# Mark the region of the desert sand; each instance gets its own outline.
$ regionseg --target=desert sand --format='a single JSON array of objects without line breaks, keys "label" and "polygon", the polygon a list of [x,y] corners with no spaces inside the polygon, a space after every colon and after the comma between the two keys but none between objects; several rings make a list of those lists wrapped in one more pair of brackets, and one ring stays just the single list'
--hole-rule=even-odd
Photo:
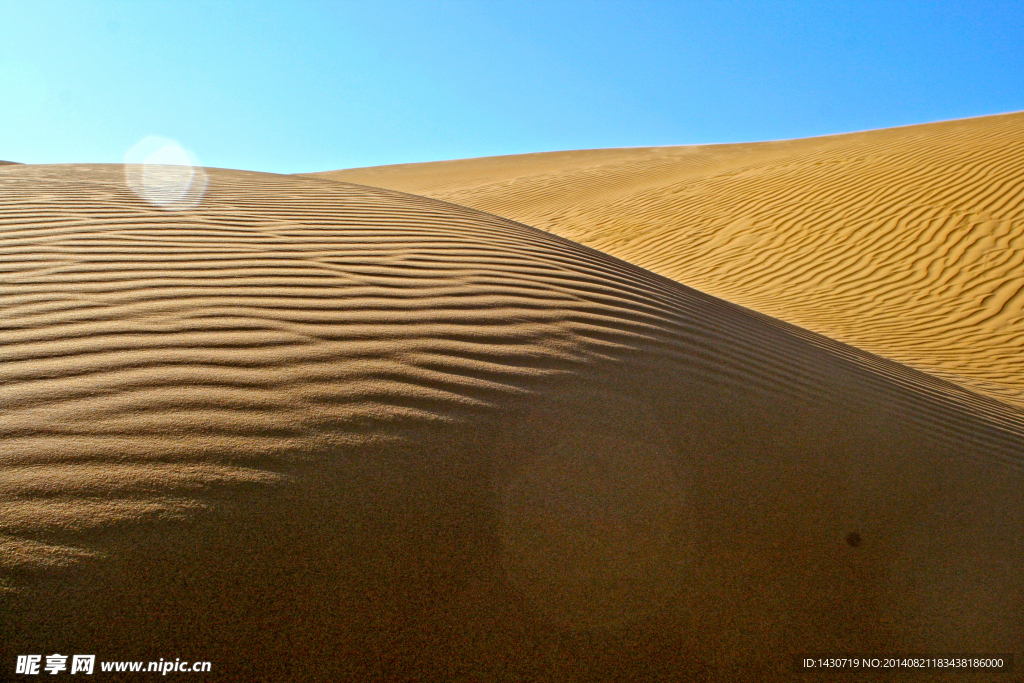
[{"label": "desert sand", "polygon": [[[854,311],[863,292],[902,292],[882,267],[827,272],[850,287],[808,285],[813,264],[761,276],[747,263],[725,264],[730,239],[705,267],[749,297],[773,277],[770,295],[803,305],[774,318],[673,279],[697,263],[674,243],[641,231],[631,243],[625,217],[610,210],[581,240],[621,256],[612,233],[636,249],[631,262],[553,233],[555,219],[531,219],[547,230],[432,198],[327,179],[211,169],[203,201],[187,211],[164,211],[132,194],[118,165],[11,165],[0,169],[0,649],[5,667],[22,653],[95,653],[100,660],[209,659],[213,670],[196,681],[789,681],[794,653],[1024,653],[1024,410],[997,391],[984,392],[791,324],[797,313]],[[665,189],[687,163],[703,188],[724,149],[660,150],[539,155],[567,184],[550,188],[552,206],[578,190],[578,209],[563,204],[565,232],[578,231],[602,200],[649,182],[653,214],[636,211],[637,230],[653,230],[671,195]],[[778,177],[774,219],[787,226],[785,197],[873,193],[874,173],[903,188],[876,158],[859,189],[807,187]],[[950,305],[938,287],[899,331],[858,323],[897,350],[919,321]],[[514,183],[518,160],[469,162],[460,182]],[[994,244],[1015,244],[1006,201],[990,210]],[[996,171],[973,170],[993,182],[987,192],[962,188],[979,207],[1009,186]],[[996,366],[999,337],[978,321],[984,355]],[[782,252],[765,227],[764,242],[746,241],[772,264]],[[784,168],[750,170],[751,193]],[[694,191],[676,210],[702,217],[687,201],[716,203]],[[920,146],[930,145],[940,127],[922,127]],[[995,273],[1012,272],[1015,256],[1004,254]],[[915,169],[932,173],[934,161],[917,158]],[[662,159],[631,165],[634,153]],[[853,282],[878,277],[890,288]],[[736,205],[763,207],[754,195]]]},{"label": "desert sand", "polygon": [[700,290],[1017,405],[1024,405],[1024,112],[800,140],[746,144],[579,151],[356,169],[318,174],[326,177],[407,191],[477,208],[535,226],[593,247]]}]

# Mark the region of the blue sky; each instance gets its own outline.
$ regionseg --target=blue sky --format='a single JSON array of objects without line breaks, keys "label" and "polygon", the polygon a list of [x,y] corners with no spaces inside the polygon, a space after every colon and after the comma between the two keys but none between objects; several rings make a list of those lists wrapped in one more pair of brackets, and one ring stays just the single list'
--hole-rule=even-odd
[{"label": "blue sky", "polygon": [[205,165],[283,173],[551,150],[747,141],[802,137],[1024,110],[1024,3],[1018,2],[546,2],[317,2],[302,0],[275,2],[132,2],[0,0],[0,159],[31,163],[120,162],[131,147],[150,134],[177,140]]}]

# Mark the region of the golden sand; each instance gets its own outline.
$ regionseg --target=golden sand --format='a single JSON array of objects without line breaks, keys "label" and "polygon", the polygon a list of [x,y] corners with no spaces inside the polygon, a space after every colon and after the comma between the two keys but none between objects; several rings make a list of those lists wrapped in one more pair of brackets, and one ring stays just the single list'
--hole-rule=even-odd
[{"label": "golden sand", "polygon": [[320,179],[209,169],[206,196],[190,211],[161,211],[127,190],[120,166],[7,166],[0,171],[0,637],[4,667],[22,653],[95,653],[100,660],[211,660],[210,680],[791,681],[793,652],[1022,652],[1024,581],[1024,412],[1005,403],[711,296],[565,238],[485,213],[423,197]]}]

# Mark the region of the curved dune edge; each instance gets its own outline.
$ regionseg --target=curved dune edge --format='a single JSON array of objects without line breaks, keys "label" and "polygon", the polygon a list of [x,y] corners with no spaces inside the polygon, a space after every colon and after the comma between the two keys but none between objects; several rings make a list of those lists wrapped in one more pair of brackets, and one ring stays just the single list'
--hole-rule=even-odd
[{"label": "curved dune edge", "polygon": [[562,152],[346,170],[311,175],[422,194],[501,215],[578,241],[714,295],[965,386],[1024,408],[1024,113],[1002,115],[800,140],[761,143]]},{"label": "curved dune edge", "polygon": [[210,169],[206,198],[194,210],[165,213],[127,191],[120,166],[15,167],[2,172],[0,316],[0,648],[6,661],[23,652],[95,652],[103,659],[210,659],[218,680],[686,680],[788,681],[791,651],[1022,652],[1024,415],[1005,404],[711,297],[589,248],[495,216],[421,197],[323,180]]}]

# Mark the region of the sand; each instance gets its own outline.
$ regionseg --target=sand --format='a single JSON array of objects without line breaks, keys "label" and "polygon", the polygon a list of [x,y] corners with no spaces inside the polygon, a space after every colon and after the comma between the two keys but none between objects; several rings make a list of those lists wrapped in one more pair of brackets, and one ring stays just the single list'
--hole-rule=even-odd
[{"label": "sand", "polygon": [[346,170],[317,175],[431,196],[511,218],[585,244],[706,292],[1024,408],[1024,113],[1011,114],[799,140],[763,143],[564,152]]},{"label": "sand", "polygon": [[0,169],[0,663],[11,672],[16,654],[92,653],[102,660],[209,660],[213,671],[195,680],[438,681],[791,681],[793,652],[1024,652],[1024,411],[1007,403],[723,300],[549,232],[435,199],[323,179],[209,169],[206,196],[190,211],[162,211],[128,191],[120,165],[24,166]]}]

